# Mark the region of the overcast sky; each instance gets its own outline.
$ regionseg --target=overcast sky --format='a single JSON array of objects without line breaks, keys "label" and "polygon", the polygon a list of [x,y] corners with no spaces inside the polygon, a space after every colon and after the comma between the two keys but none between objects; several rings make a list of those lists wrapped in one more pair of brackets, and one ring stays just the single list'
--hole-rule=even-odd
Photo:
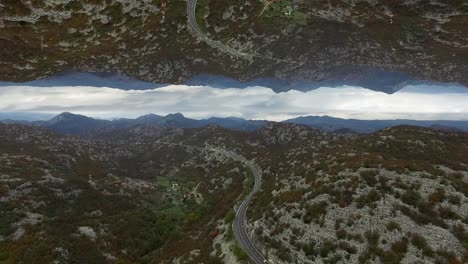
[{"label": "overcast sky", "polygon": [[459,87],[419,86],[409,86],[392,95],[361,88],[347,86],[332,88],[321,88],[308,92],[291,91],[277,94],[267,87],[251,87],[244,89],[218,89],[202,86],[170,85],[165,87],[151,90],[136,91],[132,90],[128,91],[110,88],[90,87],[62,87],[0,86],[0,112],[16,112],[20,111],[58,114],[65,111],[101,118],[132,117],[153,113],[162,115],[179,112],[189,117],[198,119],[214,116],[222,117],[233,116],[251,119],[265,119],[277,121],[304,115],[327,115],[344,118],[371,119],[395,119],[400,118],[425,120],[436,119],[468,120],[468,89]]}]

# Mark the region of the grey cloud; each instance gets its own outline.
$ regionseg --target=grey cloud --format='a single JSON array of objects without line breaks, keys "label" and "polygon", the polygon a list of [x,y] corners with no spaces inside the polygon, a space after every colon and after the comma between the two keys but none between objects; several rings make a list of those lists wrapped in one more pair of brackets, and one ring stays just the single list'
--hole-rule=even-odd
[{"label": "grey cloud", "polygon": [[250,87],[243,89],[219,89],[203,86],[170,85],[165,87],[149,90],[125,90],[95,87],[54,87],[6,86],[0,88],[0,112],[18,111],[48,113],[56,113],[68,111],[101,118],[132,117],[150,113],[163,114],[179,112],[193,118],[204,118],[212,116],[236,116],[244,118],[279,120],[305,115],[327,115],[345,118],[370,119],[393,119],[397,118],[420,119],[468,119],[468,89],[448,86],[409,86],[392,95],[356,87],[345,86],[337,88],[324,87],[309,92],[291,91],[278,94],[266,87]]}]

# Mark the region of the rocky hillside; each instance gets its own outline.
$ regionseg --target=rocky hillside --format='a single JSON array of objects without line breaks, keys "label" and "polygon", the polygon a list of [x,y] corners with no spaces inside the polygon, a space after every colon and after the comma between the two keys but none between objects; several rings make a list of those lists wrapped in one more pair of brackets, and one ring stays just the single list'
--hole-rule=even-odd
[{"label": "rocky hillside", "polygon": [[[262,192],[258,195],[250,212],[251,233],[257,238],[257,243],[263,246],[263,252],[275,263],[465,263],[468,259],[468,134],[436,131],[427,129],[403,126],[384,130],[370,136],[341,139],[325,134],[313,141],[297,140],[281,144],[281,156],[272,153],[271,157],[264,156],[260,163],[269,177]],[[283,136],[291,133],[284,131]]]},{"label": "rocky hillside", "polygon": [[0,263],[180,263],[247,263],[247,256],[235,242],[232,225],[240,199],[252,188],[252,172],[243,164],[213,150],[227,151],[243,156],[261,168],[263,185],[249,209],[247,228],[261,252],[273,263],[466,263],[468,258],[468,133],[404,126],[386,129],[373,134],[360,136],[329,133],[299,125],[272,123],[252,132],[235,131],[213,126],[198,128],[173,128],[140,125],[106,130],[84,138],[58,135],[42,127],[0,124]]},{"label": "rocky hillside", "polygon": [[[210,151],[173,144],[171,138],[183,132],[179,130],[149,128],[145,129],[137,128],[129,130],[130,139],[123,139],[116,135],[94,140],[65,137],[37,127],[18,125],[0,125],[0,263],[156,263],[176,257],[182,260],[209,263],[219,263],[219,257],[212,254],[212,241],[219,232],[215,221],[224,218],[242,190],[245,170],[242,165]],[[166,143],[156,143],[156,139]]]},{"label": "rocky hillside", "polygon": [[[196,10],[197,24],[212,42],[196,37],[188,30],[186,0],[88,0],[84,1],[72,0],[3,0],[0,6],[0,81],[22,81],[45,77],[61,71],[73,70],[123,73],[146,81],[179,83],[200,73],[208,73],[228,76],[243,80],[267,77],[282,79],[319,81],[328,80],[341,80],[350,83],[364,83],[370,79],[380,80],[388,72],[398,73],[392,77],[397,82],[407,80],[410,75],[418,79],[467,83],[468,39],[466,31],[468,24],[468,4],[463,0],[445,1],[381,0],[338,0],[316,1],[297,0],[227,1],[199,0]],[[239,53],[251,56],[237,56],[216,47],[213,43],[220,43]]]}]

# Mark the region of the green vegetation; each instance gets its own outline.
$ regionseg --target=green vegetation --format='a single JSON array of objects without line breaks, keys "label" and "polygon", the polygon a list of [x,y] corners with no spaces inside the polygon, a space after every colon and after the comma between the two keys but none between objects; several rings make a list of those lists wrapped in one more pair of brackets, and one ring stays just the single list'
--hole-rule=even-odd
[{"label": "green vegetation", "polygon": [[300,11],[293,11],[292,14],[292,20],[297,24],[302,25],[306,25],[308,21],[308,16],[304,13]]},{"label": "green vegetation", "polygon": [[319,250],[319,254],[322,258],[326,258],[326,257],[337,249],[337,245],[333,242],[329,240],[325,240]]},{"label": "green vegetation", "polygon": [[123,18],[122,8],[123,8],[122,4],[119,2],[117,2],[113,5],[108,7],[106,10],[111,18],[111,19],[110,23],[114,24],[114,25],[122,22]]},{"label": "green vegetation", "polygon": [[235,243],[232,247],[232,251],[238,260],[238,261],[242,262],[248,260],[248,255],[244,252],[245,251],[241,248],[236,244]]},{"label": "green vegetation", "polygon": [[262,21],[274,21],[278,22],[280,19],[281,23],[290,23],[292,22],[299,25],[306,25],[308,21],[308,15],[305,13],[297,9],[297,6],[294,5],[293,1],[289,0],[283,0],[281,1],[269,1],[271,2],[261,15]]},{"label": "green vegetation", "polygon": [[210,0],[198,0],[198,2],[196,10],[196,18],[198,25],[203,32],[208,32],[208,30],[206,27],[205,15],[209,9]]},{"label": "green vegetation", "polygon": [[168,188],[172,186],[171,183],[171,181],[166,177],[161,176],[157,176],[156,178],[157,180],[157,184],[166,188]]},{"label": "green vegetation", "polygon": [[233,209],[230,209],[225,216],[224,221],[225,224],[227,224],[227,229],[226,240],[229,241],[233,241],[234,239],[233,227],[232,226],[233,222],[235,219],[235,213]]},{"label": "green vegetation", "polygon": [[247,168],[246,173],[247,174],[246,177],[246,188],[248,188],[252,189],[254,186],[255,181],[255,177],[254,177],[253,173],[250,168]]},{"label": "green vegetation", "polygon": [[135,211],[129,212],[122,217],[122,220],[117,223],[113,233],[119,234],[127,239],[123,242],[132,248],[135,255],[144,255],[161,247],[168,239],[177,239],[182,236],[182,232],[181,228],[184,220],[181,215],[177,216],[170,214],[162,213],[147,209],[140,209]]},{"label": "green vegetation", "polygon": [[403,195],[402,194],[401,200],[405,203],[409,205],[416,206],[419,201],[420,201],[421,197],[420,193],[412,189],[408,190],[407,189]]},{"label": "green vegetation", "polygon": [[233,222],[235,218],[235,213],[233,209],[232,209],[228,211],[225,216],[224,221],[225,223],[229,223],[229,224]]},{"label": "green vegetation", "polygon": [[391,221],[386,224],[386,227],[389,232],[390,231],[401,231],[401,227],[400,226],[397,222],[393,221]]},{"label": "green vegetation", "polygon": [[241,197],[244,197],[248,195],[252,190],[254,186],[255,182],[255,178],[253,174],[253,173],[249,167],[246,167],[245,172],[245,177],[246,177],[244,182],[243,191]]},{"label": "green vegetation", "polygon": [[311,204],[313,205],[307,205],[305,214],[303,217],[303,222],[307,224],[312,222],[313,221],[318,222],[319,218],[324,215],[326,214],[326,210],[328,205],[328,202],[324,201],[320,201],[322,202]]},{"label": "green vegetation", "polygon": [[424,237],[418,234],[414,233],[411,236],[411,243],[416,247],[421,250],[425,256],[432,257],[434,254],[433,250],[430,247]]},{"label": "green vegetation", "polygon": [[24,214],[14,210],[15,209],[12,205],[6,204],[2,202],[1,204],[0,202],[0,236],[5,237],[9,235],[14,232],[16,228],[12,225],[18,221],[25,216]]},{"label": "green vegetation", "polygon": [[369,206],[367,207],[373,208],[375,207],[375,203],[381,199],[380,193],[373,189],[371,191],[366,194],[364,194],[360,196],[356,199],[357,207],[358,208],[362,208],[365,206]]},{"label": "green vegetation", "polygon": [[5,8],[4,12],[6,12],[4,14],[12,16],[24,16],[28,15],[32,12],[31,11],[23,2],[24,1],[12,0],[4,0],[2,3],[2,8]]},{"label": "green vegetation", "polygon": [[316,247],[316,242],[314,241],[312,241],[308,243],[305,243],[302,245],[302,249],[307,257],[312,257],[310,258],[317,256],[318,253]]}]

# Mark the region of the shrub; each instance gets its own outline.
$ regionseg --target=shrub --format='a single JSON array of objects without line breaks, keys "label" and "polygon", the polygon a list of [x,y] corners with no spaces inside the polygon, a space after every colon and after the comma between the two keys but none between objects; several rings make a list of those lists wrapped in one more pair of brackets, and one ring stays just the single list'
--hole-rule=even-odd
[{"label": "shrub", "polygon": [[461,264],[463,263],[459,261],[456,255],[452,252],[444,250],[439,250],[435,253],[439,256],[446,260],[447,261],[443,261],[443,260],[438,258],[436,263],[444,263],[457,264]]},{"label": "shrub", "polygon": [[381,262],[385,264],[396,264],[400,263],[400,257],[395,252],[391,251],[383,251],[380,257]]},{"label": "shrub", "polygon": [[361,171],[360,174],[362,178],[367,184],[368,185],[373,187],[374,186],[377,184],[377,178],[376,180],[377,172],[378,171],[372,170],[364,170],[366,171]]},{"label": "shrub", "polygon": [[454,212],[448,207],[439,206],[438,211],[440,217],[444,219],[450,219],[454,220],[462,218],[458,215],[458,214]]},{"label": "shrub", "polygon": [[278,257],[282,260],[288,263],[290,263],[292,260],[289,249],[284,247],[280,247],[280,249],[278,251]]},{"label": "shrub", "polygon": [[342,256],[338,254],[336,254],[332,256],[325,262],[327,263],[334,264],[339,263],[339,262],[342,258]]},{"label": "shrub", "polygon": [[384,177],[385,176],[380,176],[379,179],[380,187],[379,185],[378,189],[385,193],[392,193],[393,189],[392,191],[391,185],[390,187],[387,182],[388,182],[388,178]]},{"label": "shrub", "polygon": [[314,257],[317,256],[317,250],[315,248],[316,242],[312,241],[308,243],[303,245],[303,248],[302,248],[306,256],[310,257]]},{"label": "shrub", "polygon": [[326,214],[326,211],[328,204],[326,201],[322,201],[320,202],[312,205],[308,205],[306,208],[306,212],[303,218],[304,223],[309,223],[313,220],[318,220],[322,215]]},{"label": "shrub", "polygon": [[363,236],[359,233],[354,234],[348,233],[347,238],[347,240],[353,240],[361,243],[365,241],[364,240]]},{"label": "shrub", "polygon": [[397,222],[393,221],[391,221],[386,224],[386,227],[388,231],[392,231],[396,230],[401,231],[401,227],[400,226]]},{"label": "shrub", "polygon": [[297,191],[287,191],[289,192],[284,192],[280,194],[279,198],[281,203],[293,203],[298,202],[302,200],[302,196],[301,192]]},{"label": "shrub", "polygon": [[235,217],[235,214],[234,209],[233,211],[232,209],[228,211],[225,216],[224,221],[226,223],[232,223]]},{"label": "shrub", "polygon": [[462,224],[456,224],[452,226],[452,234],[462,243],[467,246],[468,246],[468,232],[467,232]]},{"label": "shrub", "polygon": [[356,200],[357,204],[357,208],[362,208],[367,205],[367,206],[372,207],[372,204],[375,202],[379,201],[381,198],[380,194],[374,189],[369,192],[369,193],[359,196]]},{"label": "shrub", "polygon": [[402,203],[403,202],[409,205],[416,206],[419,201],[420,201],[421,197],[420,193],[414,190],[410,189],[409,190],[405,190],[407,191],[401,196]]},{"label": "shrub", "polygon": [[341,225],[341,224],[343,221],[343,219],[341,218],[339,218],[335,220],[335,224],[334,226],[335,230],[336,230],[340,229]]},{"label": "shrub", "polygon": [[319,251],[320,256],[323,258],[327,257],[330,253],[336,250],[337,246],[336,244],[331,241],[327,240],[322,244],[322,245]]},{"label": "shrub", "polygon": [[340,243],[339,241],[338,248],[340,249],[347,252],[347,253],[351,254],[355,254],[357,251],[357,249],[353,246],[349,244],[349,243],[345,241],[341,241]]},{"label": "shrub", "polygon": [[343,229],[340,229],[335,232],[336,234],[336,236],[339,240],[344,239],[347,237],[347,231]]},{"label": "shrub", "polygon": [[461,199],[458,195],[452,194],[450,195],[449,195],[448,199],[449,203],[453,204],[454,205],[460,205],[461,201]]},{"label": "shrub", "polygon": [[408,242],[406,239],[402,239],[402,240],[397,241],[391,244],[391,250],[397,254],[400,255],[404,255],[408,250]]},{"label": "shrub", "polygon": [[444,189],[439,187],[439,188],[435,189],[437,190],[429,196],[430,203],[434,205],[438,203],[439,203],[443,202],[446,198],[446,194]]},{"label": "shrub", "polygon": [[232,251],[233,253],[240,262],[246,261],[248,258],[247,254],[245,253],[243,249],[236,245],[233,245]]},{"label": "shrub", "polygon": [[376,231],[366,231],[365,234],[365,236],[368,242],[368,244],[375,245],[377,245],[380,237],[380,234]]},{"label": "shrub", "polygon": [[364,264],[369,262],[367,261],[373,258],[373,253],[368,250],[365,251],[364,251],[359,255],[358,259],[359,263]]},{"label": "shrub", "polygon": [[421,250],[425,256],[432,257],[434,253],[433,251],[427,243],[427,242],[424,237],[418,234],[414,233],[411,236],[411,243],[416,247]]}]

